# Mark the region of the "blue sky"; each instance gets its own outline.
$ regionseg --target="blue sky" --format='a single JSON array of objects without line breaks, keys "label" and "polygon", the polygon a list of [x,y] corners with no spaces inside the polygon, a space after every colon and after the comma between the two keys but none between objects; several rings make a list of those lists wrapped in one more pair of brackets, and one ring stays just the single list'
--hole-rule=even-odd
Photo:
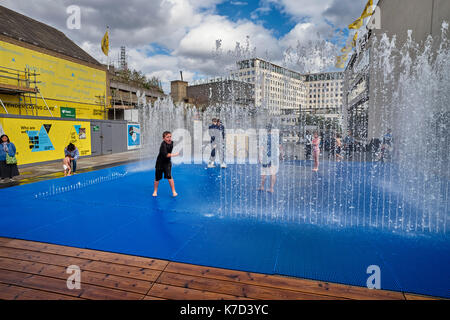
[{"label": "blue sky", "polygon": [[[347,25],[361,14],[367,0],[165,0],[3,0],[2,5],[56,28],[61,31],[100,62],[106,63],[106,58],[101,51],[99,45],[105,31],[106,25],[110,26],[110,61],[117,63],[120,46],[126,46],[129,66],[143,72],[150,77],[155,76],[162,80],[165,91],[169,91],[170,81],[179,79],[179,71],[183,70],[184,79],[191,82],[198,79],[225,75],[227,68],[242,56],[257,56],[300,72],[305,65],[297,62],[305,57],[305,52],[311,52],[308,48],[320,39],[323,49],[315,51],[316,56],[311,61],[320,60],[324,57],[332,61],[348,35]],[[80,6],[81,18],[81,28],[76,30],[68,29],[67,24],[68,15],[66,11],[70,5]],[[329,64],[310,66],[308,70],[325,71],[330,68]],[[220,43],[220,47],[217,51],[216,43]],[[342,35],[339,30],[347,34]]]},{"label": "blue sky", "polygon": [[[259,1],[226,1],[216,6],[217,14],[225,16],[230,20],[235,21],[246,19],[252,20],[252,14],[256,15],[257,10],[261,8]],[[269,30],[273,30],[275,37],[280,38],[289,32],[296,24],[289,15],[280,11],[275,8],[271,8],[271,10],[259,14],[259,22],[262,23],[265,28]]]}]

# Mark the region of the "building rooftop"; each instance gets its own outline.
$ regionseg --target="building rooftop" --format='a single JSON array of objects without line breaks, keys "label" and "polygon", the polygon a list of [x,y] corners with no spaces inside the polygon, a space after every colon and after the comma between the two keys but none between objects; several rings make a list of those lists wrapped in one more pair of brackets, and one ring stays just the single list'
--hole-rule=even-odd
[{"label": "building rooftop", "polygon": [[338,72],[326,72],[310,74],[306,74],[306,80],[307,82],[312,81],[333,80],[343,80],[344,76],[344,72],[340,71]]},{"label": "building rooftop", "polygon": [[46,49],[80,60],[100,66],[102,65],[82,49],[71,40],[62,32],[52,27],[2,6],[0,6],[0,34],[7,37]]}]

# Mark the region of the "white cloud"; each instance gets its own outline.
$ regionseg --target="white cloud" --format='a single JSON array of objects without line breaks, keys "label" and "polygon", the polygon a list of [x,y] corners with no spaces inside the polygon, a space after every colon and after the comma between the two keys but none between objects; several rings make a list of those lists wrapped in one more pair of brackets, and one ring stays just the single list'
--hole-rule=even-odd
[{"label": "white cloud", "polygon": [[325,10],[330,6],[333,0],[278,0],[267,0],[271,3],[280,7],[282,11],[291,16],[299,20],[303,20],[305,16],[313,18],[320,18]]},{"label": "white cloud", "polygon": [[[160,77],[166,89],[170,80],[179,79],[179,70],[183,70],[184,79],[191,81],[196,77],[224,75],[230,63],[239,58],[252,55],[271,60],[276,63],[282,63],[287,48],[291,52],[297,48],[299,41],[306,43],[320,34],[325,39],[334,31],[327,21],[337,24],[340,16],[346,15],[346,19],[355,12],[361,12],[366,0],[260,0],[260,7],[251,14],[251,20],[233,21],[217,14],[216,5],[226,1],[222,0],[111,0],[105,1],[77,0],[41,0],[37,1],[15,0],[3,0],[2,5],[53,26],[64,33],[100,62],[105,63],[106,59],[100,48],[100,41],[105,31],[106,25],[110,26],[111,59],[117,61],[120,46],[126,46],[129,66],[150,75]],[[279,40],[257,19],[263,19],[270,11],[276,9],[281,11],[297,23],[291,30]],[[74,3],[81,7],[81,30],[69,30],[66,26],[67,13],[66,8]],[[246,1],[232,0],[230,4],[236,6],[248,5]],[[219,38],[221,42],[220,48],[216,52],[216,42]],[[343,25],[352,22],[344,21]],[[356,3],[353,7],[350,3]]]},{"label": "white cloud", "polygon": [[245,6],[249,4],[247,2],[237,1],[231,1],[230,4],[238,6]]}]

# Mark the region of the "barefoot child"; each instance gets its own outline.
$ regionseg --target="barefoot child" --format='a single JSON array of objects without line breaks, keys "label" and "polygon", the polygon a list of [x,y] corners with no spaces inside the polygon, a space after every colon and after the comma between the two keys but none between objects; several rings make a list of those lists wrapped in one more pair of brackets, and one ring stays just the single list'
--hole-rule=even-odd
[{"label": "barefoot child", "polygon": [[335,147],[336,161],[339,162],[343,159],[343,156],[341,155],[342,147],[341,135],[339,133],[337,134],[336,135],[336,145]]},{"label": "barefoot child", "polygon": [[158,188],[159,182],[162,178],[164,173],[164,178],[168,179],[174,198],[178,195],[175,190],[174,181],[171,175],[171,167],[172,169],[171,157],[179,156],[179,153],[172,153],[173,145],[171,133],[168,131],[163,132],[163,140],[161,144],[155,167],[155,172],[154,191],[153,196],[156,197]]},{"label": "barefoot child", "polygon": [[64,159],[63,160],[64,176],[72,175],[71,174],[71,159],[69,155],[66,155]]},{"label": "barefoot child", "polygon": [[314,137],[312,141],[313,149],[314,166],[313,171],[318,171],[319,163],[320,148],[319,147],[320,143],[320,139],[317,131],[315,132],[314,133]]}]

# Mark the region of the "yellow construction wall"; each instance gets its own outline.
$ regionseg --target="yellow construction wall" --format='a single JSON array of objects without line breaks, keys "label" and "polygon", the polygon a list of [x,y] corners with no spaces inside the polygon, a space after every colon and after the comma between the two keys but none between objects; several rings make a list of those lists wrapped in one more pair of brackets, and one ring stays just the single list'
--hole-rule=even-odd
[{"label": "yellow construction wall", "polygon": [[[10,68],[23,71],[27,68],[39,74],[37,80],[41,82],[38,86],[53,116],[57,117],[61,116],[60,107],[76,108],[76,118],[93,119],[104,119],[104,105],[99,105],[101,101],[99,96],[106,97],[106,71],[100,70],[25,48],[2,41],[0,41],[0,67]],[[10,114],[34,115],[43,116],[51,116],[39,94],[37,101],[38,107],[37,111],[21,109],[12,105],[19,102],[17,96],[9,95],[0,95],[0,100],[1,98]],[[11,85],[17,85],[17,81],[0,78],[0,82]],[[0,105],[0,113],[5,113],[4,109]]]},{"label": "yellow construction wall", "polygon": [[19,165],[60,159],[62,160],[64,156],[64,149],[69,143],[73,143],[78,149],[81,156],[91,155],[91,144],[90,123],[86,121],[41,120],[30,119],[0,118],[0,133],[3,132],[9,136],[11,142],[15,144],[17,151],[16,157]]}]

